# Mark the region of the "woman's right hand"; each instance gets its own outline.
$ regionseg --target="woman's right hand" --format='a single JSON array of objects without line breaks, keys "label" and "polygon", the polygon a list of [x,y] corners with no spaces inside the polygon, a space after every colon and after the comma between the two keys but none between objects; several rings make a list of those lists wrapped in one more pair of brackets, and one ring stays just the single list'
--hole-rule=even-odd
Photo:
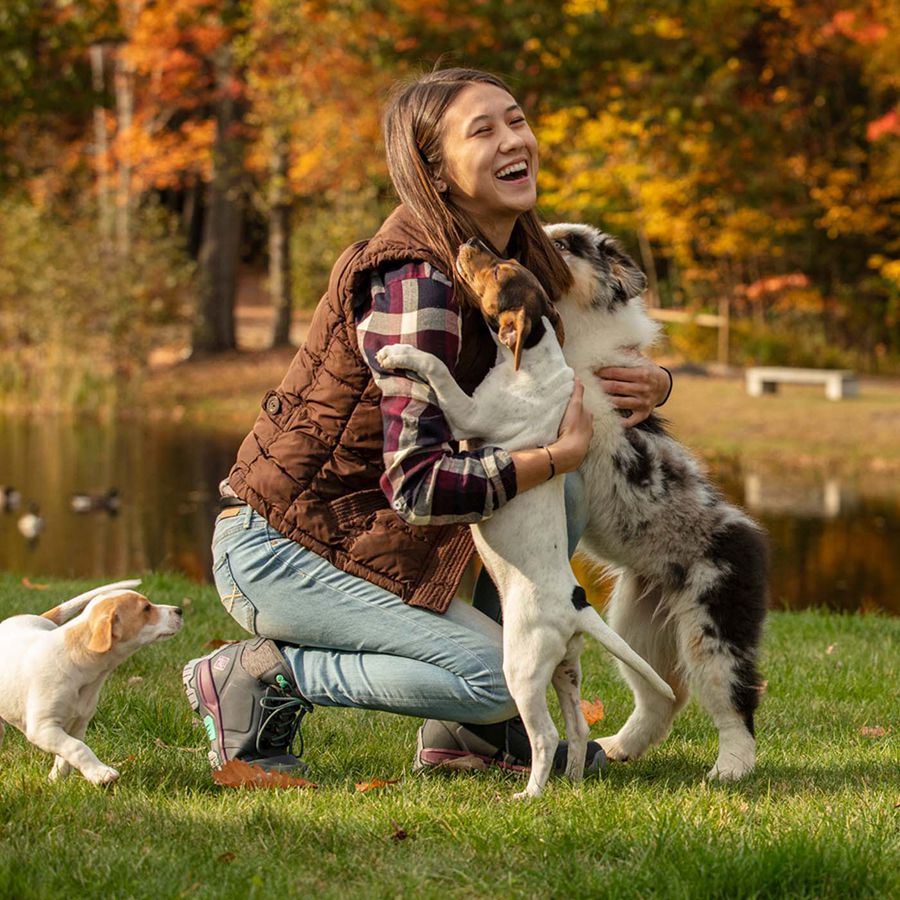
[{"label": "woman's right hand", "polygon": [[579,467],[587,453],[593,436],[593,416],[583,406],[584,384],[576,377],[573,391],[559,427],[558,438],[549,447],[558,473],[573,471]]}]

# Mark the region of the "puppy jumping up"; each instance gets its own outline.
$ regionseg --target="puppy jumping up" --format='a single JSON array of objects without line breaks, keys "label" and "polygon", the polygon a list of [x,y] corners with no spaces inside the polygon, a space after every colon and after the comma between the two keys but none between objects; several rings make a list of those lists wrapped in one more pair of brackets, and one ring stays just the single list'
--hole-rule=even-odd
[{"label": "puppy jumping up", "polygon": [[635,759],[668,735],[676,714],[692,692],[711,716],[719,732],[719,754],[708,778],[736,780],[751,770],[755,762],[754,716],[761,680],[756,664],[767,602],[767,544],[763,529],[741,510],[726,501],[707,478],[691,453],[668,434],[656,415],[629,429],[592,372],[602,367],[634,365],[634,352],[653,343],[659,327],[647,316],[640,295],[646,284],[643,274],[612,238],[586,225],[556,224],[545,229],[567,261],[576,284],[556,306],[566,330],[565,359],[585,384],[584,407],[594,415],[593,443],[580,469],[589,495],[589,522],[578,549],[596,562],[614,565],[619,571],[607,613],[612,627],[653,665],[675,690],[676,701],[663,697],[625,668],[621,669],[635,696],[635,709],[621,730],[599,741],[610,760]]},{"label": "puppy jumping up", "polygon": [[[672,691],[650,666],[607,626],[590,605],[572,573],[567,554],[563,476],[558,476],[513,498],[488,519],[472,526],[473,540],[500,593],[503,608],[504,676],[525,726],[533,750],[529,784],[516,798],[540,795],[548,777],[559,737],[548,710],[546,691],[551,682],[558,693],[569,743],[566,775],[575,780],[582,778],[588,730],[580,705],[582,634],[590,634],[633,670],[648,688],[674,702]],[[386,368],[410,370],[429,382],[457,440],[480,440],[511,450],[541,446],[554,440],[573,386],[573,373],[565,363],[553,323],[559,320],[538,281],[521,265],[500,259],[475,239],[460,247],[457,269],[480,299],[483,314],[498,342],[498,361],[471,397],[463,393],[439,358],[407,345],[389,345],[378,352],[379,363]]]},{"label": "puppy jumping up", "polygon": [[49,780],[66,777],[74,766],[94,785],[115,781],[120,773],[101,762],[84,742],[85,731],[95,711],[100,692],[108,673],[143,646],[173,636],[182,626],[182,609],[172,606],[156,606],[131,589],[141,582],[132,579],[107,585],[80,595],[40,615],[18,615],[0,622],[0,744],[6,722],[20,729],[31,743],[56,756]]}]

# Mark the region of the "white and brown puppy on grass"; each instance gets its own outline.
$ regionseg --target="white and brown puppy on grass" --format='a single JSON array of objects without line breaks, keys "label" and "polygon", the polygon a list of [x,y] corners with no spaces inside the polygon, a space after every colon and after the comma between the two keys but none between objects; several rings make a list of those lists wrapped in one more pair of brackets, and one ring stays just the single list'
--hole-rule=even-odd
[{"label": "white and brown puppy on grass", "polygon": [[118,779],[118,771],[102,763],[84,742],[86,727],[95,713],[100,691],[108,674],[141,647],[172,636],[182,627],[181,608],[155,605],[131,589],[141,582],[130,580],[106,585],[80,595],[40,615],[18,615],[0,622],[0,744],[6,722],[20,729],[31,743],[56,756],[49,779],[64,778],[74,766],[93,784],[104,784]]},{"label": "white and brown puppy on grass", "polygon": [[[584,590],[575,580],[568,560],[563,476],[557,476],[513,498],[490,518],[472,526],[474,542],[498,589],[503,607],[504,677],[525,725],[532,748],[532,764],[527,788],[515,797],[539,796],[546,782],[559,738],[547,706],[547,690],[551,681],[559,698],[569,742],[566,775],[576,781],[583,775],[588,729],[580,704],[582,634],[590,634],[635,672],[635,677],[646,681],[646,690],[661,693],[669,704],[675,701],[671,690],[644,660],[610,629],[587,602]],[[378,352],[378,361],[384,368],[409,370],[429,382],[457,440],[479,440],[511,450],[541,446],[554,441],[575,381],[550,320],[559,321],[537,279],[520,265],[499,259],[477,240],[460,247],[456,266],[479,298],[484,314],[499,342],[497,362],[470,398],[458,386],[441,360],[408,345],[389,345]]]},{"label": "white and brown puppy on grass", "polygon": [[581,468],[590,503],[589,523],[577,549],[595,562],[614,565],[619,571],[607,613],[611,626],[655,667],[673,688],[677,699],[664,698],[625,668],[621,669],[635,696],[635,709],[618,733],[599,740],[610,760],[634,759],[667,736],[678,711],[692,692],[711,716],[719,732],[719,756],[707,776],[714,779],[738,779],[752,769],[755,761],[754,714],[761,690],[757,659],[767,601],[767,541],[762,529],[741,510],[726,502],[701,470],[691,453],[667,434],[656,415],[629,429],[593,373],[600,367],[634,365],[635,352],[653,343],[659,327],[647,316],[640,295],[646,284],[643,274],[612,238],[586,225],[558,224],[545,227],[570,267],[576,284],[556,306],[566,331],[565,359],[585,384],[584,407],[594,415],[593,441]]}]

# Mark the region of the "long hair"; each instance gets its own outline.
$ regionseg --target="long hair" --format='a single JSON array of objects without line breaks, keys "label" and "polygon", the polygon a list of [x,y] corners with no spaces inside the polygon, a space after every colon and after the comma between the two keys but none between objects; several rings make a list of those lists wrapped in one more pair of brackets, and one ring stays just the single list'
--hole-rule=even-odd
[{"label": "long hair", "polygon": [[[449,68],[431,72],[409,82],[399,84],[391,96],[383,118],[384,139],[389,172],[399,198],[415,215],[431,237],[434,251],[444,265],[444,272],[452,278],[457,296],[464,302],[471,300],[469,289],[457,275],[455,261],[458,246],[474,236],[487,240],[474,219],[454,204],[451,196],[439,193],[435,181],[443,162],[441,151],[444,114],[463,88],[475,83],[489,84],[511,93],[507,85],[497,76],[478,70],[462,68]],[[534,209],[519,215],[509,243],[520,260],[538,279],[554,303],[572,284],[571,273],[561,256],[543,230]]]}]

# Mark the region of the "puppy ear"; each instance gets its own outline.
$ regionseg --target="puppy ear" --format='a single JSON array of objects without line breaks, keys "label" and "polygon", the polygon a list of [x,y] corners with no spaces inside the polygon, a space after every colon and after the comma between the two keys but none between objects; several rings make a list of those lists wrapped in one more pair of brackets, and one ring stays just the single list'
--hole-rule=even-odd
[{"label": "puppy ear", "polygon": [[115,609],[109,609],[91,620],[91,634],[87,649],[97,653],[106,653],[111,649],[118,619]]},{"label": "puppy ear", "polygon": [[613,305],[627,303],[630,299],[640,294],[647,287],[647,280],[645,275],[628,254],[623,251],[615,242],[610,240],[604,246],[610,271],[613,297],[612,301]]},{"label": "puppy ear", "polygon": [[514,367],[517,372],[520,364],[522,350],[524,342],[524,329],[526,318],[526,313],[524,307],[520,307],[513,309],[505,310],[500,313],[498,319],[498,337],[501,342],[514,352]]}]

